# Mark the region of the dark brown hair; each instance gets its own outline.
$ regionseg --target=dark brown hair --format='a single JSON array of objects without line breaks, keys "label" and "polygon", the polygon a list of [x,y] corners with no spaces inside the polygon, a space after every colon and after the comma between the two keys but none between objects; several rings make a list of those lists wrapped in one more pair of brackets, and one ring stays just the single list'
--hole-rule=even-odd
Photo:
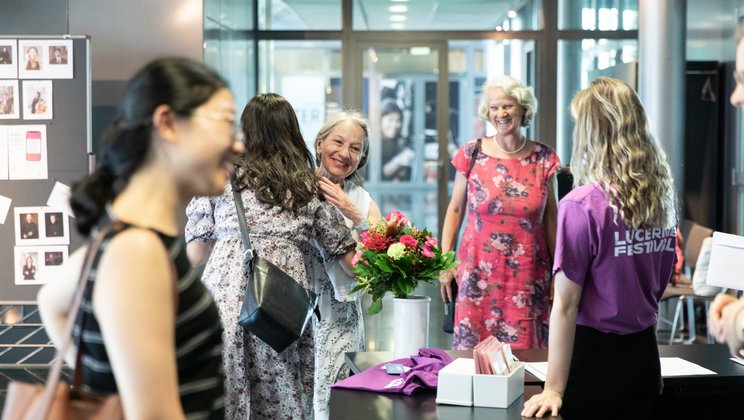
[{"label": "dark brown hair", "polygon": [[309,203],[313,198],[319,196],[318,178],[314,171],[314,165],[312,156],[306,145],[301,133],[296,115],[291,105],[280,95],[273,93],[266,93],[255,96],[246,106],[241,117],[241,125],[245,138],[245,154],[237,164],[233,187],[237,189],[247,188],[255,193],[259,201],[295,212]]}]

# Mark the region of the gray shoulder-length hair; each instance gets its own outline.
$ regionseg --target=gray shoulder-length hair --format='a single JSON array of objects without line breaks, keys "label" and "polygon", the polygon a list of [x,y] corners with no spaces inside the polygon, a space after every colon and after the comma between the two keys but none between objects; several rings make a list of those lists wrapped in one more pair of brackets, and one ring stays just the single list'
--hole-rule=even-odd
[{"label": "gray shoulder-length hair", "polygon": [[489,92],[495,88],[500,88],[510,97],[514,99],[524,112],[521,123],[523,127],[527,127],[536,114],[538,106],[532,87],[525,86],[522,82],[515,78],[510,76],[503,76],[487,83],[483,88],[480,104],[478,110],[478,115],[485,120],[489,121],[489,105],[488,100]]},{"label": "gray shoulder-length hair", "polygon": [[[316,137],[316,145],[325,140],[336,125],[343,122],[349,121],[355,124],[361,128],[363,132],[363,139],[362,152],[359,163],[356,169],[345,179],[360,182],[362,178],[359,173],[367,164],[369,151],[369,125],[367,121],[360,112],[351,109],[347,109],[337,113],[328,118],[319,131]],[[316,154],[315,158],[317,167],[321,165],[320,155]]]}]

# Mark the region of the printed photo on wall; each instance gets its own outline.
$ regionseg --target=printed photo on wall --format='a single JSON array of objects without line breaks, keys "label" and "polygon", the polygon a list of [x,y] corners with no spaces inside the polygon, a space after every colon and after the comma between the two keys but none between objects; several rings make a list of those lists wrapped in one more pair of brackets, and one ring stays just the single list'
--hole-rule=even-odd
[{"label": "printed photo on wall", "polygon": [[16,245],[21,246],[44,245],[65,245],[69,244],[69,225],[66,210],[54,207],[14,207],[14,218],[16,225]]},{"label": "printed photo on wall", "polygon": [[45,284],[56,279],[60,276],[63,265],[68,259],[68,246],[23,246],[14,248],[15,282],[16,285],[36,285]]},{"label": "printed photo on wall", "polygon": [[20,56],[18,73],[20,79],[31,79],[44,77],[43,71],[46,67],[46,64],[42,56],[44,52],[45,41],[33,40],[19,40],[18,45],[18,51]]},{"label": "printed photo on wall", "polygon": [[40,179],[46,179],[48,178],[46,125],[40,124],[34,125],[11,125],[5,126],[7,130],[0,130],[0,136],[4,134],[7,144],[8,168],[9,180]]},{"label": "printed photo on wall", "polygon": [[53,90],[52,81],[48,80],[42,81],[23,81],[23,89],[24,107],[23,118],[27,120],[46,119],[53,119]]},{"label": "printed photo on wall", "polygon": [[43,73],[43,77],[51,79],[69,79],[73,78],[73,45],[72,40],[52,40],[46,42],[45,56],[47,65]]},{"label": "printed photo on wall", "polygon": [[19,97],[18,80],[0,80],[0,119],[20,119]]},{"label": "printed photo on wall", "polygon": [[17,43],[17,40],[9,40],[0,40],[0,79],[14,79],[18,77]]}]

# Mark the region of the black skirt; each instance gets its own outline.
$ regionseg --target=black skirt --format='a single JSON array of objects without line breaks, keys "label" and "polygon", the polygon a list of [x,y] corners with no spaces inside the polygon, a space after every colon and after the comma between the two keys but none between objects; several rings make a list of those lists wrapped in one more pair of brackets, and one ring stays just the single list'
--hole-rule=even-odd
[{"label": "black skirt", "polygon": [[641,419],[650,418],[656,401],[661,391],[661,377],[659,356],[654,327],[650,327],[638,333],[623,335],[604,333],[589,327],[577,326],[569,377],[563,399],[561,414],[564,419]]}]

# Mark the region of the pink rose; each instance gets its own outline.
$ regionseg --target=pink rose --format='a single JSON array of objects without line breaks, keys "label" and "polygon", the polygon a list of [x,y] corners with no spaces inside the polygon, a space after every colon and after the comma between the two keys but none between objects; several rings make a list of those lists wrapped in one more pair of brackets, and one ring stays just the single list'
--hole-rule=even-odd
[{"label": "pink rose", "polygon": [[400,238],[399,242],[410,248],[414,248],[418,246],[418,241],[412,236],[407,234],[403,234]]},{"label": "pink rose", "polygon": [[392,223],[399,226],[405,225],[408,221],[404,215],[398,211],[393,211],[386,216],[385,220],[390,223]]},{"label": "pink rose", "polygon": [[362,255],[362,253],[361,251],[357,251],[353,258],[351,263],[353,267],[356,267]]},{"label": "pink rose", "polygon": [[437,239],[433,237],[427,236],[425,239],[425,245],[429,247],[435,247],[438,245],[437,240]]},{"label": "pink rose", "polygon": [[428,258],[433,258],[435,255],[433,251],[426,245],[425,244],[422,248],[422,255]]}]

